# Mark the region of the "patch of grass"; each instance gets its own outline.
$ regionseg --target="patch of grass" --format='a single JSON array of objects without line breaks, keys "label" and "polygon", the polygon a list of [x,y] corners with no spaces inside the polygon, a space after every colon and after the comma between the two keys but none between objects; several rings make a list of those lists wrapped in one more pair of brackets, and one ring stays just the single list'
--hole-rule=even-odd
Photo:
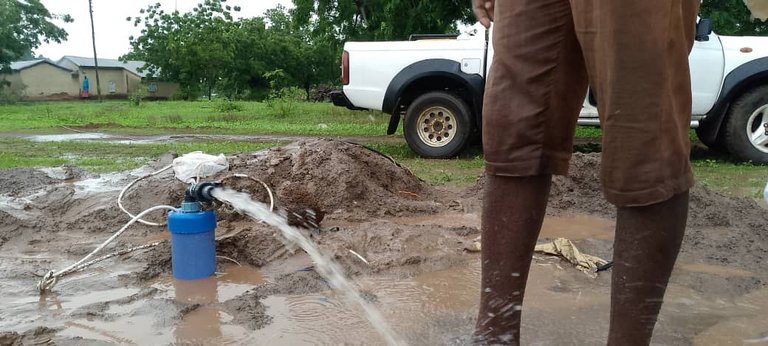
[{"label": "patch of grass", "polygon": [[765,185],[768,180],[768,166],[756,164],[732,162],[720,159],[703,159],[692,161],[692,167],[697,181],[701,184],[722,192],[731,196],[744,196],[754,198],[762,198],[762,192]]},{"label": "patch of grass", "polygon": [[288,109],[284,109],[284,116],[276,117],[266,103],[257,102],[207,101],[177,101],[143,102],[141,107],[131,107],[127,101],[111,100],[103,103],[84,101],[28,102],[9,105],[0,105],[0,129],[6,132],[33,132],[59,130],[64,126],[94,129],[107,129],[120,133],[199,132],[226,134],[280,134],[334,136],[355,136],[384,135],[390,117],[380,112],[368,111],[352,111],[326,103],[296,102]]},{"label": "patch of grass", "polygon": [[482,173],[484,164],[481,157],[476,157],[472,158],[460,158],[444,160],[431,160],[419,158],[407,159],[399,160],[403,165],[409,168],[412,172],[432,185],[439,186],[446,185],[460,187],[468,187],[475,183],[478,175]]},{"label": "patch of grass", "polygon": [[0,154],[0,169],[12,168],[35,167],[55,167],[67,163],[66,159],[55,157],[45,157],[24,155],[21,153],[14,153],[3,150]]},{"label": "patch of grass", "polygon": [[580,138],[598,138],[602,137],[602,131],[600,127],[590,126],[577,126],[575,133],[575,137]]}]

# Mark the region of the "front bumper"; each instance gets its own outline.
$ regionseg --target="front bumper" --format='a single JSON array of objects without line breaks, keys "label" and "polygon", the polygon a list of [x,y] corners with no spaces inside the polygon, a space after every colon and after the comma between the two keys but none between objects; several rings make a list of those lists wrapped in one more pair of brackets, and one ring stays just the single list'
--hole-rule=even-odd
[{"label": "front bumper", "polygon": [[335,106],[344,107],[351,110],[365,110],[365,108],[355,107],[342,91],[332,91],[330,95],[332,101]]}]

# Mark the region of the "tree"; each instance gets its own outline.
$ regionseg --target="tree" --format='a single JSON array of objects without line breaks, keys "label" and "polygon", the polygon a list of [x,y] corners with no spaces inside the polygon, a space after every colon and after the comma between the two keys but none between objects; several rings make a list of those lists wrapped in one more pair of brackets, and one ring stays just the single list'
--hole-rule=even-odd
[{"label": "tree", "polygon": [[768,35],[768,22],[764,22],[751,18],[750,12],[744,4],[743,0],[704,0],[701,6],[701,17],[712,19],[714,29],[717,33],[727,35],[760,35],[764,36]]},{"label": "tree", "polygon": [[335,82],[340,74],[339,61],[339,55],[336,50],[337,42],[329,40],[327,35],[313,35],[311,26],[303,26],[294,21],[289,11],[280,5],[274,9],[268,10],[265,15],[265,19],[268,24],[267,37],[273,50],[283,52],[285,56],[274,61],[273,66],[284,71],[293,84],[305,90],[307,101],[311,98],[311,88],[319,84]]},{"label": "tree", "polygon": [[60,43],[67,39],[67,32],[53,23],[54,20],[61,20],[65,22],[72,22],[72,18],[68,15],[61,15],[51,14],[39,0],[0,0],[0,72],[8,72],[10,68],[10,63],[26,55],[30,55],[43,42],[47,43],[52,42]]},{"label": "tree", "polygon": [[131,52],[122,59],[144,60],[148,64],[143,68],[150,76],[177,82],[188,98],[194,98],[202,89],[210,99],[217,82],[224,77],[226,72],[235,61],[234,54],[234,40],[237,34],[237,25],[232,18],[231,11],[239,11],[239,7],[224,6],[225,0],[205,0],[190,12],[181,14],[177,11],[166,13],[158,3],[141,10],[143,17],[127,18],[137,26],[144,22],[144,26],[139,37],[130,37]]},{"label": "tree", "polygon": [[475,21],[469,0],[444,0],[440,1],[426,0],[294,0],[293,16],[297,22],[303,25],[314,23],[315,34],[323,35],[329,33],[339,41],[350,40],[403,40],[416,33],[457,33],[457,21],[468,23]]}]

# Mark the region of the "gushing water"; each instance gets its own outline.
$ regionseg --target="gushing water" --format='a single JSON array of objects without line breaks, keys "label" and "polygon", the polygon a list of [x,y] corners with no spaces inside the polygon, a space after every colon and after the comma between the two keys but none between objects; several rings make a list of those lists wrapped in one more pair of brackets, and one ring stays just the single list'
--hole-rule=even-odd
[{"label": "gushing water", "polygon": [[300,230],[288,225],[286,217],[269,211],[268,205],[252,200],[248,194],[224,188],[217,188],[212,191],[212,196],[231,205],[238,210],[257,220],[261,220],[278,229],[286,240],[301,247],[311,258],[315,263],[319,274],[326,278],[333,289],[343,294],[348,298],[361,306],[367,319],[389,345],[400,345],[405,344],[393,331],[383,317],[378,309],[364,300],[357,289],[346,279],[340,266],[331,259],[322,255],[317,246],[304,236]]}]

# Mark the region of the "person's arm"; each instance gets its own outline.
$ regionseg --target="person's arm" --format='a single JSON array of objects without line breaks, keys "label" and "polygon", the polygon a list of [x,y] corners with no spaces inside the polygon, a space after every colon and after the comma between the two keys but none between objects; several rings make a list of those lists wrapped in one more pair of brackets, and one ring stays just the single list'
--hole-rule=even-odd
[{"label": "person's arm", "polygon": [[495,4],[495,0],[472,0],[474,13],[477,19],[484,27],[489,28],[493,19],[493,15]]}]

